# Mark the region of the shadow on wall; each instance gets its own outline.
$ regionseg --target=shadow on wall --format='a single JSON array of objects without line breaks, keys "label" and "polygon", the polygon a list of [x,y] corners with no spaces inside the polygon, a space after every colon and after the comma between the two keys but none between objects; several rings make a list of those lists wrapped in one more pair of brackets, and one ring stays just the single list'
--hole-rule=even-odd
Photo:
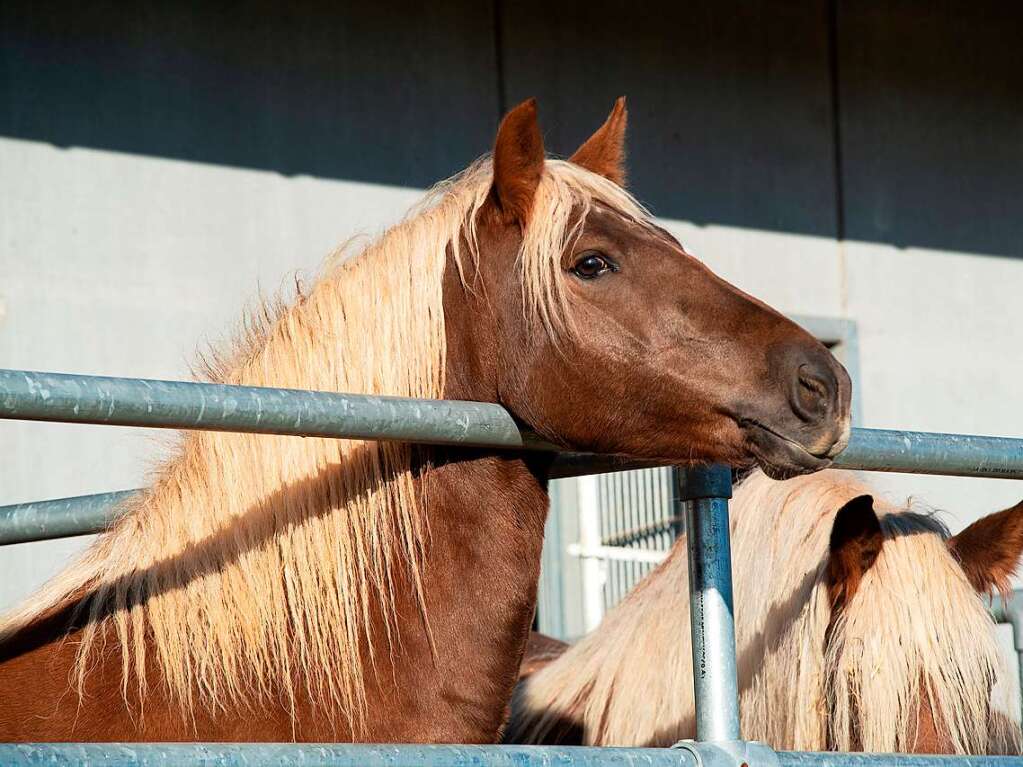
[{"label": "shadow on wall", "polygon": [[81,146],[298,174],[422,187],[457,171],[490,145],[499,106],[495,97],[492,13],[484,3],[404,4],[387,8],[387,3],[143,1],[135,4],[104,2],[59,5],[13,0],[0,4],[0,49],[5,75],[0,82],[0,134],[68,146]]},{"label": "shadow on wall", "polygon": [[630,96],[632,185],[657,214],[691,221],[1010,256],[1023,256],[1023,61],[1023,5],[993,2],[842,4],[836,0],[663,2],[639,12],[631,2],[560,2],[318,3],[100,3],[61,6],[7,0],[0,9],[0,136],[317,176],[421,187],[455,172],[489,147],[501,111],[524,97],[538,96],[548,147],[567,154],[604,118],[614,96]]}]

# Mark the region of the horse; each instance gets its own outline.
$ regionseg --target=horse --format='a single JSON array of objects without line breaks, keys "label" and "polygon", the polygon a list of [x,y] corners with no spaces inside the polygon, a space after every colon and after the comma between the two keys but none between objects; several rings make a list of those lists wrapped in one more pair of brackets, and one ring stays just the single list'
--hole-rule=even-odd
[{"label": "horse", "polygon": [[[731,510],[740,719],[743,736],[780,749],[973,754],[1021,752],[1019,725],[991,707],[991,689],[1000,664],[993,622],[982,598],[993,589],[1006,591],[1023,549],[1023,504],[978,520],[953,538],[934,513],[881,502],[856,476],[831,470],[778,483],[755,471],[737,488]],[[538,635],[531,640],[522,665],[523,677],[514,697],[506,740],[515,743],[552,743],[612,746],[668,746],[695,734],[686,544],[682,535],[665,560],[628,594],[593,632],[572,646]]]},{"label": "horse", "polygon": [[[174,455],[156,469],[150,486],[84,555],[0,623],[0,739],[7,741],[188,741],[495,742],[499,736],[534,612],[552,453],[195,431],[184,434]],[[210,356],[206,378],[223,383],[500,403],[539,437],[564,448],[666,460],[757,464],[778,475],[820,470],[845,445],[849,432],[850,377],[825,348],[791,321],[717,277],[681,247],[624,188],[625,104],[619,99],[607,120],[567,161],[547,157],[532,99],[505,115],[491,153],[436,187],[400,222],[360,250],[341,248],[296,298],[262,310],[226,351]]]}]

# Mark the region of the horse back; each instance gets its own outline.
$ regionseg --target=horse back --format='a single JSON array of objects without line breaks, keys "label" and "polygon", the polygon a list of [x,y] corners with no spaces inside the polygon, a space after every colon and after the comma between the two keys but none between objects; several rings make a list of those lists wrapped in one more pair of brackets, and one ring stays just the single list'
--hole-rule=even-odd
[{"label": "horse back", "polygon": [[524,654],[520,665],[519,678],[520,682],[524,680],[561,656],[570,647],[567,643],[536,631],[531,631],[527,640]]}]

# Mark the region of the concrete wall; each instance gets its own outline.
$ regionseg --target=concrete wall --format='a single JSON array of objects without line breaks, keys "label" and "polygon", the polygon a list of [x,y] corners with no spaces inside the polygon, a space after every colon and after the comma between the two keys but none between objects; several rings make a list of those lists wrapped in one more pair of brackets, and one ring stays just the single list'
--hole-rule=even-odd
[{"label": "concrete wall", "polygon": [[[239,325],[246,307],[293,284],[294,275],[313,275],[322,258],[341,240],[358,233],[374,234],[397,219],[420,195],[419,191],[359,182],[331,181],[86,149],[62,149],[41,143],[0,138],[0,175],[4,180],[0,201],[0,363],[2,367],[172,379],[189,378],[189,365],[205,347],[228,338]],[[0,503],[135,487],[144,484],[146,472],[173,441],[172,433],[114,427],[61,425],[0,421]],[[21,544],[0,549],[0,607],[8,605],[60,565],[78,542]]]}]

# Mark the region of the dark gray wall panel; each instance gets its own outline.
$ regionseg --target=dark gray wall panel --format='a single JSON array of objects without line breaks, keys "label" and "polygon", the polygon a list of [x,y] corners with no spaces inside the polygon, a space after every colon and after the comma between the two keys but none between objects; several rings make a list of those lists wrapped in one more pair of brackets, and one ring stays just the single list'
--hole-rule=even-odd
[{"label": "dark gray wall panel", "polygon": [[8,0],[0,4],[0,135],[50,142],[64,146],[84,146],[321,176],[423,186],[455,172],[489,148],[498,114],[492,4],[471,0],[437,3],[242,2],[41,3]]},{"label": "dark gray wall panel", "polygon": [[901,1],[884,3],[840,3],[838,18],[840,102],[846,233],[848,238],[1023,257],[1023,4],[1008,2]]},{"label": "dark gray wall panel", "polygon": [[[632,188],[659,213],[688,220],[1006,255],[1023,255],[1023,5],[1001,1],[859,3],[753,0],[635,3],[570,0],[485,3],[458,0],[434,4],[301,2],[191,3],[147,0],[139,4],[50,4],[11,0],[0,4],[0,136],[322,176],[421,186],[451,174],[490,146],[500,107],[537,95],[550,150],[568,154],[602,120],[616,95],[630,96]],[[841,154],[841,205],[835,168]],[[836,127],[833,78],[839,83]]]},{"label": "dark gray wall panel", "polygon": [[614,97],[626,93],[630,108],[630,167],[633,189],[660,214],[689,220],[835,236],[837,232],[827,3],[742,0],[656,3],[531,0],[501,4],[501,29],[503,64],[508,104],[536,95],[550,151],[569,154],[605,117]]}]

